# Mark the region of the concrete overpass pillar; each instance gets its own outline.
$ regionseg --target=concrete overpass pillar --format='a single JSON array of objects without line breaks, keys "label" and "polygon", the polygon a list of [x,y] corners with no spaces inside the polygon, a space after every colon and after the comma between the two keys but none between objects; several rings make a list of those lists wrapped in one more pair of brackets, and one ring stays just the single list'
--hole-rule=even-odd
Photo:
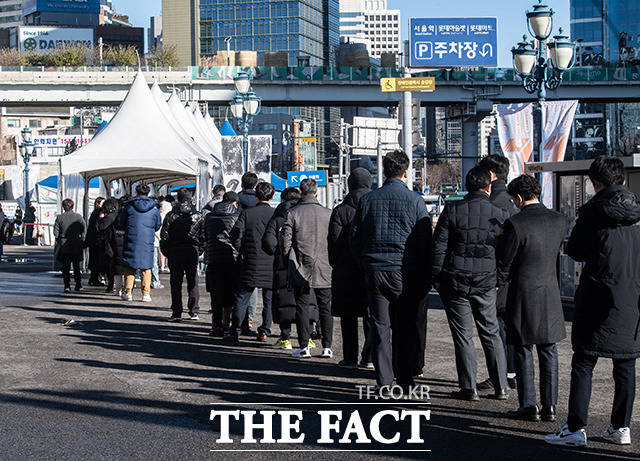
[{"label": "concrete overpass pillar", "polygon": [[466,175],[470,169],[477,165],[479,152],[478,147],[478,128],[479,118],[475,116],[463,117],[462,126],[462,145],[461,176],[462,188],[465,189],[465,179]]}]

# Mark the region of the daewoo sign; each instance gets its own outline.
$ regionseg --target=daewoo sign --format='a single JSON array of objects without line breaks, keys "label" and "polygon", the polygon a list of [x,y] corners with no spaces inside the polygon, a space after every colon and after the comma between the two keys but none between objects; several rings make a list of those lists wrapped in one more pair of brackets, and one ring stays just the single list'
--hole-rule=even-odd
[{"label": "daewoo sign", "polygon": [[22,52],[41,52],[53,50],[62,47],[70,45],[80,45],[89,47],[93,47],[94,41],[94,32],[92,28],[73,28],[51,27],[27,26],[22,26],[18,28],[19,48]]}]

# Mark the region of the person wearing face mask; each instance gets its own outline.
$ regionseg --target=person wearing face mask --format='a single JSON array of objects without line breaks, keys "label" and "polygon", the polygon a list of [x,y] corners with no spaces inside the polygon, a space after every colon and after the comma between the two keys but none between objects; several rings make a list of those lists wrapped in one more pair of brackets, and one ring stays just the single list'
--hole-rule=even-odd
[{"label": "person wearing face mask", "polygon": [[[561,214],[550,210],[540,203],[541,185],[534,177],[523,175],[509,183],[508,191],[514,203],[521,211],[504,222],[503,229],[499,225],[496,233],[502,234],[498,240],[497,252],[498,287],[508,286],[505,315],[507,343],[513,346],[519,404],[519,409],[508,413],[511,418],[532,421],[554,421],[558,394],[558,354],[556,344],[566,337],[565,325],[557,274],[557,261],[568,226],[567,219]],[[541,413],[537,404],[534,377],[533,349],[535,344],[540,366],[540,389]]]}]

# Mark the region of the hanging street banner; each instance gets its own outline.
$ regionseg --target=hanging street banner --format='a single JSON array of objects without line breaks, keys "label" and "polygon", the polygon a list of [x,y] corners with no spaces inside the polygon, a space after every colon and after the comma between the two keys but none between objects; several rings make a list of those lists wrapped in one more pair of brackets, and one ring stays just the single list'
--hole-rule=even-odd
[{"label": "hanging street banner", "polygon": [[410,18],[410,67],[497,67],[497,18]]},{"label": "hanging street banner", "polygon": [[510,161],[509,181],[523,174],[525,170],[525,163],[530,162],[532,157],[534,133],[533,124],[533,103],[525,104],[505,104],[497,106],[497,119],[499,140],[503,153]]},{"label": "hanging street banner", "polygon": [[380,80],[381,84],[381,92],[393,92],[416,91],[435,91],[435,78],[431,77],[418,77],[416,78],[383,78]]},{"label": "hanging street banner", "polygon": [[[578,100],[571,100],[567,101],[545,101],[541,102],[543,131],[541,162],[560,162],[564,161],[567,143],[570,135],[575,113],[578,105]],[[545,206],[549,208],[553,208],[553,194],[552,173],[546,172],[542,174],[542,200]]]}]

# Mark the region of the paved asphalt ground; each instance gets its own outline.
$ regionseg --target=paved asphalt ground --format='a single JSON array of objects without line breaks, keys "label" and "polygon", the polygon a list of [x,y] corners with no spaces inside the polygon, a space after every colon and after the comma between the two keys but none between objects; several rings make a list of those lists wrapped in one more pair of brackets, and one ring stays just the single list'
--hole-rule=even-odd
[{"label": "paved asphalt ground", "polygon": [[[237,346],[209,337],[209,298],[203,288],[201,321],[197,322],[168,323],[169,289],[153,290],[153,304],[126,303],[93,287],[80,294],[64,295],[60,276],[51,272],[50,249],[29,249],[8,246],[4,256],[33,258],[34,263],[0,263],[0,460],[153,460],[266,459],[343,460],[398,459],[508,460],[640,459],[640,408],[636,401],[632,433],[636,439],[631,447],[618,447],[598,437],[607,426],[612,396],[611,364],[603,359],[596,369],[588,432],[591,437],[587,449],[552,448],[542,441],[543,435],[556,429],[557,423],[522,423],[509,420],[503,414],[518,405],[515,391],[506,403],[483,398],[475,405],[450,399],[447,394],[456,388],[453,346],[438,295],[431,296],[425,378],[420,381],[430,387],[430,400],[423,403],[379,403],[359,405],[355,384],[374,384],[373,372],[365,370],[343,370],[335,366],[340,358],[339,326],[334,334],[336,358],[328,360],[316,357],[303,361],[292,358],[288,352],[274,350],[247,337]],[[382,409],[431,409],[431,421],[422,423],[423,445],[318,446],[319,428],[315,411],[319,409],[359,410],[368,433],[370,415]],[[216,408],[252,410],[305,410],[302,427],[307,436],[303,445],[240,445],[242,427],[236,423],[230,427],[234,445],[216,445],[218,425],[208,421],[213,402]],[[569,385],[570,345],[567,339],[560,346],[560,386],[559,421],[565,420]],[[219,449],[303,449],[307,452],[212,452]],[[487,376],[478,342],[480,381]],[[375,449],[369,452],[329,452],[324,449]],[[391,434],[390,419],[383,419],[383,433]],[[78,322],[72,327],[61,325],[70,318]],[[380,451],[400,448],[413,451]]]}]

